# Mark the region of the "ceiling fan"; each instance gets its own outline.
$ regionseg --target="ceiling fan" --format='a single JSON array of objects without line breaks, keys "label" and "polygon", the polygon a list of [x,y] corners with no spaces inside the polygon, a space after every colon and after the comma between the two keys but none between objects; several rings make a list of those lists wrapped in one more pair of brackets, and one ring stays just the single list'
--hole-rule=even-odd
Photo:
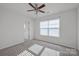
[{"label": "ceiling fan", "polygon": [[30,10],[26,10],[29,11],[35,11],[37,15],[39,13],[37,12],[45,13],[45,11],[41,10],[44,6],[45,8],[45,4],[43,4],[40,6],[39,7],[37,3],[31,4],[33,3],[27,3],[34,9]]}]

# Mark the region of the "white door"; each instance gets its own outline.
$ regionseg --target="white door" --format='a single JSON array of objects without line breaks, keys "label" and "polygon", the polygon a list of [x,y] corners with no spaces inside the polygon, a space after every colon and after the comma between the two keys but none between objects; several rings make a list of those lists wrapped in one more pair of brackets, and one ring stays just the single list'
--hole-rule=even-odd
[{"label": "white door", "polygon": [[24,26],[24,32],[25,40],[29,40],[33,39],[33,22],[30,20],[27,21],[26,19]]}]

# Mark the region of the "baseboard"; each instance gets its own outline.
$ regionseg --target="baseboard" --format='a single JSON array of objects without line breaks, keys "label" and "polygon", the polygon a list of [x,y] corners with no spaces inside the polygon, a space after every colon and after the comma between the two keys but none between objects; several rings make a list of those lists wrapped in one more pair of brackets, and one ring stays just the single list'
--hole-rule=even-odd
[{"label": "baseboard", "polygon": [[60,46],[71,49],[75,49],[78,50],[75,48],[69,47],[62,45],[50,42],[38,39],[33,39],[35,40],[44,42],[56,45]]},{"label": "baseboard", "polygon": [[17,46],[24,43],[24,41],[22,42],[20,42],[16,44],[10,46],[4,47],[6,48],[1,48],[0,50],[6,49]]}]

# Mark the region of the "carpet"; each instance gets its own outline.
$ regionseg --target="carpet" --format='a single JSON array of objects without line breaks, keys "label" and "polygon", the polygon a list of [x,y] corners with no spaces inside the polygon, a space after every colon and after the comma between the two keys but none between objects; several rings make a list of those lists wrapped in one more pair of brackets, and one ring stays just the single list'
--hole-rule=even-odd
[{"label": "carpet", "polygon": [[35,56],[26,50],[22,52],[18,55],[16,56]]},{"label": "carpet", "polygon": [[42,53],[41,56],[59,56],[60,52],[57,51],[49,48],[45,48]]},{"label": "carpet", "polygon": [[38,55],[40,53],[43,48],[44,47],[37,44],[35,44],[33,45],[29,48],[28,49],[34,53]]}]

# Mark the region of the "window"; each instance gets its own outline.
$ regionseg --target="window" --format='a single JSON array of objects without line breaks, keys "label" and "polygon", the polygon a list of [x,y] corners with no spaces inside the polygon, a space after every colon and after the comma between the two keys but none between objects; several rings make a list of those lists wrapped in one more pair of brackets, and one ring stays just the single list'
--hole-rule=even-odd
[{"label": "window", "polygon": [[48,21],[43,21],[45,22],[40,22],[40,34],[43,35],[48,35]]},{"label": "window", "polygon": [[47,21],[41,21],[40,24],[40,35],[51,36],[59,37],[59,18],[58,18],[56,19],[55,19]]}]

